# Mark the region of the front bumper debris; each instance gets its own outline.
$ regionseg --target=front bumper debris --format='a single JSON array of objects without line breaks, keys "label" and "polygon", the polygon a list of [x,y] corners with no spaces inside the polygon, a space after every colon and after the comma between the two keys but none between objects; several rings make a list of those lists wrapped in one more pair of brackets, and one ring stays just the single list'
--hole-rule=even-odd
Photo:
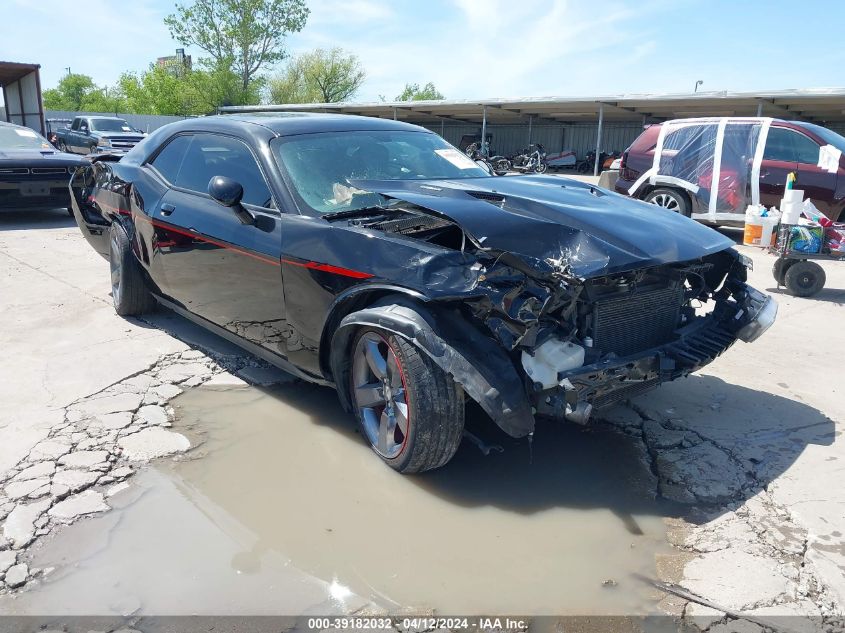
[{"label": "front bumper debris", "polygon": [[[674,339],[665,345],[625,357],[607,359],[558,374],[558,387],[534,393],[537,413],[585,424],[593,411],[649,391],[664,382],[688,375],[713,361],[738,340],[749,342],[756,340],[773,324],[777,314],[777,303],[769,296],[743,284],[742,300],[732,304],[732,310],[727,308],[695,321],[677,331]],[[729,321],[726,315],[735,312]]]}]

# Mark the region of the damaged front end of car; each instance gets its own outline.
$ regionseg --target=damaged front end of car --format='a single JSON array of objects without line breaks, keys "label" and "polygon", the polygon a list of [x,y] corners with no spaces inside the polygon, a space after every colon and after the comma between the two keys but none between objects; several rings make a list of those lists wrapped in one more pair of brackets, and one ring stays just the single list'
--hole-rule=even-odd
[{"label": "damaged front end of car", "polygon": [[471,302],[474,316],[484,322],[501,344],[517,357],[525,376],[527,393],[537,413],[586,424],[593,410],[648,391],[663,382],[682,377],[713,361],[738,339],[751,343],[773,324],[778,306],[771,298],[747,285],[745,265],[733,248],[695,260],[646,268],[602,277],[579,279],[566,275],[565,266],[542,280],[526,275],[521,283],[509,285],[507,292],[497,281],[503,273],[487,275],[490,293],[484,300]]},{"label": "damaged front end of car", "polygon": [[[576,184],[566,185],[567,193],[545,194],[544,189],[560,188],[559,180],[534,179],[537,195],[526,178],[497,180],[497,191],[474,189],[469,182],[458,186],[414,184],[398,190],[367,182],[360,185],[394,200],[389,219],[354,221],[358,228],[398,234],[461,251],[472,262],[473,282],[464,287],[430,297],[425,309],[386,301],[370,308],[367,322],[406,337],[432,357],[509,434],[518,438],[534,432],[534,414],[587,423],[592,411],[645,392],[667,381],[682,377],[710,363],[738,340],[754,341],[774,322],[778,304],[746,283],[748,260],[733,248],[730,239],[673,213],[658,219],[645,205]],[[432,257],[424,276],[437,275],[438,257]]]}]

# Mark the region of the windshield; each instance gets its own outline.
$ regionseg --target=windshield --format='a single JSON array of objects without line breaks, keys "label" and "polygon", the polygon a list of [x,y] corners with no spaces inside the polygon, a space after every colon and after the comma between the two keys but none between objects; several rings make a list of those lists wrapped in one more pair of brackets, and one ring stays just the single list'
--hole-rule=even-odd
[{"label": "windshield", "polygon": [[789,122],[808,130],[815,134],[823,140],[824,142],[833,146],[844,153],[845,153],[845,138],[829,129],[814,124],[802,122]]},{"label": "windshield", "polygon": [[19,127],[12,127],[0,126],[0,150],[29,149],[53,149],[51,145],[45,139],[35,132],[27,128]]},{"label": "windshield", "polygon": [[92,130],[100,131],[123,132],[132,132],[133,130],[129,124],[126,121],[118,119],[91,119],[91,126]]},{"label": "windshield", "polygon": [[387,198],[378,194],[365,192],[350,185],[353,180],[406,180],[455,179],[489,177],[488,173],[465,155],[434,133],[404,131],[349,131],[299,135],[273,140],[272,147],[288,174],[296,195],[306,206],[320,213],[354,210],[384,204]]}]

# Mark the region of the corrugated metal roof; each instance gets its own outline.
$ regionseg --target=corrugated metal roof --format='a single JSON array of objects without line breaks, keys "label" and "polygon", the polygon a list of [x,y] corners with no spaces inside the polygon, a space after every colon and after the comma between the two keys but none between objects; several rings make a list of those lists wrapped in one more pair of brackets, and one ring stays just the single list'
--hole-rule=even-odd
[{"label": "corrugated metal roof", "polygon": [[416,123],[436,123],[443,120],[458,123],[479,123],[486,106],[488,124],[527,122],[530,116],[536,123],[592,122],[597,118],[599,109],[603,108],[605,121],[660,121],[669,119],[704,116],[754,116],[759,115],[779,118],[800,119],[822,123],[845,121],[845,88],[816,88],[753,92],[703,92],[683,94],[628,94],[592,97],[537,97],[401,102],[334,103],[290,104],[222,107],[220,112],[286,111],[337,112],[396,119]]},{"label": "corrugated metal roof", "polygon": [[4,86],[9,84],[40,68],[40,64],[35,64],[12,62],[0,61],[0,86]]}]

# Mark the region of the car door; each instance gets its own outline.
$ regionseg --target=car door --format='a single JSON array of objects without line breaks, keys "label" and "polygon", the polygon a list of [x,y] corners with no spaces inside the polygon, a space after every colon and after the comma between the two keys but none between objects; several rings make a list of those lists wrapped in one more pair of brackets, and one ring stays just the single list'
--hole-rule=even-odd
[{"label": "car door", "polygon": [[804,190],[806,199],[810,199],[819,210],[830,217],[834,217],[839,212],[835,202],[838,174],[838,170],[832,173],[818,166],[821,145],[815,140],[798,131],[794,131],[797,160],[797,181],[796,188]]},{"label": "car door", "polygon": [[798,167],[795,140],[796,133],[790,129],[772,125],[769,130],[760,171],[760,202],[767,207],[779,206],[784,194],[787,175],[791,172],[796,172]]},{"label": "car door", "polygon": [[81,134],[80,127],[82,119],[78,117],[74,119],[69,132],[66,134],[66,144],[71,152],[79,153],[79,138]]},{"label": "car door", "polygon": [[[163,290],[178,306],[277,354],[286,355],[286,326],[280,262],[281,252],[280,212],[275,208],[274,198],[254,154],[243,140],[221,134],[200,132],[175,137],[149,164],[164,178],[163,171],[176,172],[168,181],[168,189],[158,205],[151,222],[154,231],[153,258],[163,280]],[[215,176],[226,176],[239,182],[244,190],[243,205],[255,218],[254,224],[243,224],[234,211],[211,198],[207,192],[208,182]],[[165,150],[174,142],[176,149],[163,165]]]}]

